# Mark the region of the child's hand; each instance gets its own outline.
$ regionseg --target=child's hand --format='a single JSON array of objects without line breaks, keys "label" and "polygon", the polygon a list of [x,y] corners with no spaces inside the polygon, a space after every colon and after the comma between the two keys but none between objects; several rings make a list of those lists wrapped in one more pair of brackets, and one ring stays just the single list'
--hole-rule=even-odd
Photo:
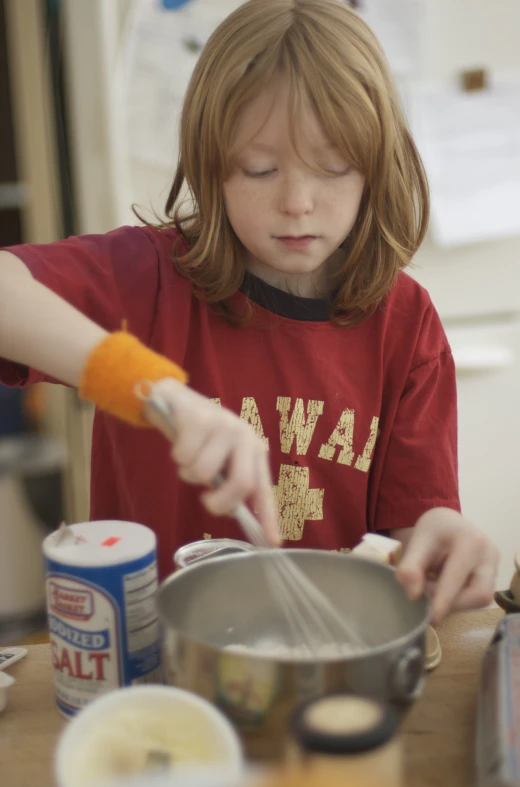
[{"label": "child's hand", "polygon": [[[266,535],[273,546],[280,542],[277,509],[273,491],[266,447],[250,425],[231,412],[175,380],[168,378],[154,384],[153,391],[159,393],[171,409],[176,429],[172,451],[172,456],[178,467],[179,476],[188,483],[209,487],[220,472],[226,480],[217,489],[203,493],[202,499],[206,508],[215,515],[230,514],[238,503],[251,501]],[[151,410],[147,417],[154,424],[154,416]]]},{"label": "child's hand", "polygon": [[457,511],[438,507],[429,511],[420,518],[414,528],[392,531],[392,536],[402,541],[405,546],[404,555],[397,569],[397,577],[411,598],[416,598],[426,589],[432,598],[432,623],[438,623],[451,610],[483,607],[492,601],[499,558],[498,550],[484,534],[464,519]]}]

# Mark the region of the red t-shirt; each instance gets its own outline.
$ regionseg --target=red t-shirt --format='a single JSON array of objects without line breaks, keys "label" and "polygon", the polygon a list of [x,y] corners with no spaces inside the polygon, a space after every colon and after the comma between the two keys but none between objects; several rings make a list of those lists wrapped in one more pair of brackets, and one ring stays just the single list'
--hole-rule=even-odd
[{"label": "red t-shirt", "polygon": [[[404,273],[376,313],[356,328],[337,328],[327,320],[327,303],[294,297],[248,275],[244,284],[256,318],[245,327],[234,328],[193,295],[189,282],[176,272],[172,263],[174,232],[127,226],[107,234],[77,237],[47,245],[20,246],[10,249],[26,264],[36,278],[107,330],[117,330],[127,319],[128,329],[149,346],[187,369],[193,388],[240,414],[267,440],[283,532],[288,545],[332,549],[352,548],[366,532],[413,525],[421,514],[436,505],[459,509],[457,474],[456,400],[454,363],[440,320],[425,290]],[[153,430],[136,429],[98,411],[95,417],[92,458],[91,517],[131,520],[151,526],[158,535],[161,577],[171,571],[173,551],[183,544],[206,537],[242,537],[233,519],[209,516],[199,501],[200,490],[178,481],[165,438]],[[0,360],[0,380],[9,385],[22,385],[46,379],[41,373]],[[233,296],[236,308],[246,305],[246,296],[242,291]]]}]

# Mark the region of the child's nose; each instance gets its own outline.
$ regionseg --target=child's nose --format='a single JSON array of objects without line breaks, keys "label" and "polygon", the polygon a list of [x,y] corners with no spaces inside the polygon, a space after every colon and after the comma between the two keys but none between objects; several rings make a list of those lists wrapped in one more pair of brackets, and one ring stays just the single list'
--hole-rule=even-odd
[{"label": "child's nose", "polygon": [[314,203],[312,192],[311,185],[306,178],[299,176],[289,176],[284,179],[280,193],[280,209],[282,213],[293,217],[297,217],[312,212]]}]

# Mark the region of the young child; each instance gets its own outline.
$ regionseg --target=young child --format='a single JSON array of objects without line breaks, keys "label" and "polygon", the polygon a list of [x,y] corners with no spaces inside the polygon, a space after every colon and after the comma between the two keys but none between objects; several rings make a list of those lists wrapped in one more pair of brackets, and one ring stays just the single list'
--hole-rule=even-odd
[{"label": "young child", "polygon": [[[0,356],[0,380],[10,386],[55,379],[80,388],[80,394],[98,405],[93,433],[91,518],[116,518],[148,524],[158,535],[161,577],[171,571],[173,550],[186,542],[209,537],[243,537],[229,513],[239,500],[252,503],[270,539],[276,542],[278,525],[285,545],[348,551],[369,531],[388,532],[406,545],[398,575],[412,597],[431,584],[436,621],[452,608],[483,605],[492,598],[498,553],[488,540],[460,516],[457,479],[455,366],[440,321],[425,290],[403,272],[425,235],[428,217],[428,189],[421,162],[404,119],[379,45],[361,19],[340,0],[249,0],[219,27],[204,49],[188,89],[182,117],[179,164],[166,207],[168,219],[163,226],[124,227],[105,235],[76,237],[48,245],[24,245],[0,253]],[[135,387],[141,380],[152,380],[175,412],[178,431],[171,464],[169,444],[159,432],[147,428]],[[202,491],[221,470],[227,480],[219,490]]]}]

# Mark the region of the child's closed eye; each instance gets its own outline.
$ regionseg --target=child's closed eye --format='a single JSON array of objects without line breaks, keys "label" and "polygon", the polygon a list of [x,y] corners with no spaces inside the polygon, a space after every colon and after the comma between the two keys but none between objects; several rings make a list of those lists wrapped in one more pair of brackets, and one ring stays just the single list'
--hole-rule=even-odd
[{"label": "child's closed eye", "polygon": [[276,172],[275,168],[264,170],[255,171],[253,170],[248,170],[244,168],[243,172],[247,177],[256,178],[261,178],[266,177]]},{"label": "child's closed eye", "polygon": [[325,168],[327,175],[335,177],[342,177],[347,175],[351,173],[353,169],[352,165],[341,169],[331,169]]}]

